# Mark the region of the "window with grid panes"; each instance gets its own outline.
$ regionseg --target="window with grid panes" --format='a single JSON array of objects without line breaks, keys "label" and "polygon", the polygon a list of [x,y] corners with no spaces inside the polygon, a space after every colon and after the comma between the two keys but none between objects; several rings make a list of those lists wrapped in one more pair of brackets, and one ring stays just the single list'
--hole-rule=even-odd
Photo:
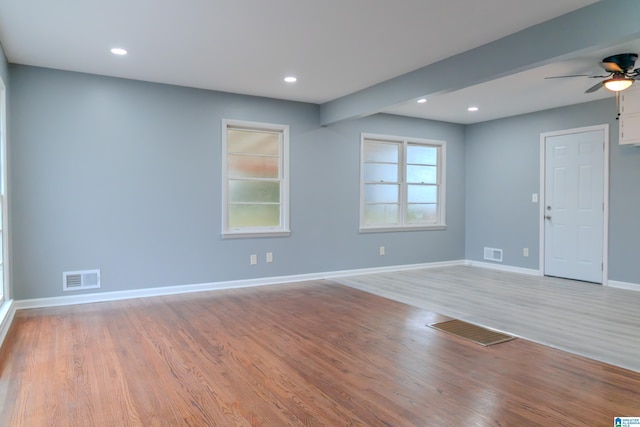
[{"label": "window with grid panes", "polygon": [[288,148],[289,130],[288,126],[271,124],[224,120],[223,125],[223,237],[257,237],[289,234],[288,221]]},{"label": "window with grid panes", "polygon": [[445,227],[445,204],[444,165],[446,142],[440,141],[367,134],[362,134],[361,143],[361,182],[360,231],[391,231],[409,229],[441,229]]}]

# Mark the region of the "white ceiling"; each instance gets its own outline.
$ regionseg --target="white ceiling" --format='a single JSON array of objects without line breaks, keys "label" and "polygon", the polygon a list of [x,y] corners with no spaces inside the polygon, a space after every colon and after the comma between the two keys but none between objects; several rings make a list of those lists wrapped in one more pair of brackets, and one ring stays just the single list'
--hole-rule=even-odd
[{"label": "white ceiling", "polygon": [[[592,0],[321,0],[107,0],[1,0],[0,5],[0,38],[9,62],[44,67],[321,104],[477,47],[531,26],[596,2]],[[602,72],[596,64],[605,56],[624,51],[639,52],[640,44],[631,42],[626,45],[606,48],[596,52],[578,54],[561,63],[552,64],[453,92],[430,97],[426,104],[409,103],[384,110],[386,112],[463,123],[470,123],[613,96],[604,89],[588,96],[583,93],[595,80],[586,78],[543,80],[545,76]],[[130,51],[126,57],[115,57],[108,49],[118,46]],[[283,82],[284,75],[295,75],[300,80],[294,85]],[[466,108],[472,104],[481,107],[477,113],[467,113]]]}]

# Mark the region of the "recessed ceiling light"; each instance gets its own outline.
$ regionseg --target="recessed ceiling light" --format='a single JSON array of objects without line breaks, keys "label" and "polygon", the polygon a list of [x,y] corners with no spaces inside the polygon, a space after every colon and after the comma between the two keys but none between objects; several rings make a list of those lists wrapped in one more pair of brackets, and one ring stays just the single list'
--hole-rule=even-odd
[{"label": "recessed ceiling light", "polygon": [[293,76],[288,76],[284,78],[284,81],[288,83],[295,83],[297,80],[297,78]]},{"label": "recessed ceiling light", "polygon": [[110,52],[116,55],[125,55],[127,54],[127,50],[120,48],[112,48]]},{"label": "recessed ceiling light", "polygon": [[427,101],[427,99],[425,98],[420,98],[422,99],[418,99],[417,102],[418,103],[426,103]]},{"label": "recessed ceiling light", "polygon": [[470,112],[475,112],[479,110],[479,108],[474,106],[470,107],[469,106],[467,110]]}]

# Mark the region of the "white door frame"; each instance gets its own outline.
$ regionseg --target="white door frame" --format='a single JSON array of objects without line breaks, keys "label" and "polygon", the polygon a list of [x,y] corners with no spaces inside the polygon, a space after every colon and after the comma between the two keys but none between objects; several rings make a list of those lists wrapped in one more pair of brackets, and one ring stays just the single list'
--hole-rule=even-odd
[{"label": "white door frame", "polygon": [[602,130],[604,134],[603,177],[603,199],[604,203],[603,216],[603,257],[602,286],[608,286],[608,239],[609,217],[609,124],[598,125],[543,133],[540,134],[540,187],[539,210],[539,275],[544,275],[545,268],[544,264],[545,254],[545,223],[544,219],[546,202],[545,186],[546,170],[546,138],[551,137],[593,131]]}]

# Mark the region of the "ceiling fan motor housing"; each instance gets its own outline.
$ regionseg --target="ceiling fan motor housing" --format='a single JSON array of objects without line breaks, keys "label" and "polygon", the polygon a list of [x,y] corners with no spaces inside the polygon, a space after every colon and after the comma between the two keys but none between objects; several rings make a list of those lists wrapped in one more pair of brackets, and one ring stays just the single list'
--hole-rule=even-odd
[{"label": "ceiling fan motor housing", "polygon": [[612,63],[616,64],[625,71],[633,69],[634,65],[638,58],[638,55],[634,53],[624,53],[620,54],[614,55],[607,57],[602,60],[603,63]]}]

